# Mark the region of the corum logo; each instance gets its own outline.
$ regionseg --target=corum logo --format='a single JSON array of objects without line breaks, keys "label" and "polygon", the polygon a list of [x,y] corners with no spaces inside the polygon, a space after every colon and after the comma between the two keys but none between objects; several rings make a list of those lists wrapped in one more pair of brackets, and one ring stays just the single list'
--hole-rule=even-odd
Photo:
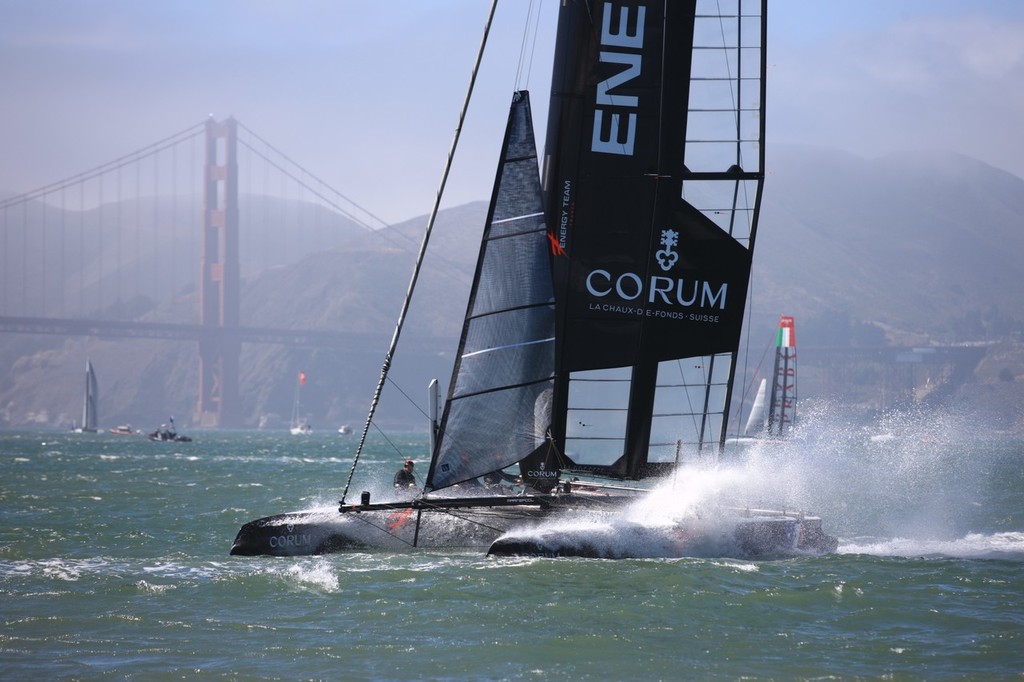
[{"label": "corum logo", "polygon": [[678,243],[678,232],[670,229],[661,231],[661,238],[660,243],[665,247],[657,251],[655,255],[658,263],[662,270],[668,272],[678,261],[679,257],[678,253],[674,250]]},{"label": "corum logo", "polygon": [[[679,312],[670,313],[665,311],[666,307],[700,308],[704,309],[717,308],[725,312],[729,282],[711,282],[695,278],[684,278],[662,275],[650,275],[647,279],[634,272],[615,272],[605,269],[597,268],[590,271],[585,280],[586,291],[597,300],[607,298],[607,302],[592,301],[588,303],[590,310],[618,314],[658,317],[671,317],[682,319]],[[679,243],[679,233],[671,229],[661,230],[660,244],[664,247],[655,252],[655,259],[662,271],[667,273],[679,262],[680,256],[676,249]],[[632,303],[636,301],[637,305],[621,305],[615,301]]]}]

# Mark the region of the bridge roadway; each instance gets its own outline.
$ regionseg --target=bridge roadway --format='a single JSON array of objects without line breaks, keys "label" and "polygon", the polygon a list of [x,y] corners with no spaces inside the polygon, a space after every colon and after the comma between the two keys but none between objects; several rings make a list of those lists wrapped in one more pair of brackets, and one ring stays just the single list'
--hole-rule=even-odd
[{"label": "bridge roadway", "polygon": [[[349,350],[386,349],[389,336],[385,334],[314,330],[295,330],[249,327],[222,327],[191,324],[64,318],[13,317],[0,316],[0,333],[43,334],[65,336],[87,336],[110,339],[122,339],[143,338],[188,341],[213,340],[237,340],[242,342],[278,344],[288,346]],[[452,351],[451,339],[423,338],[415,341],[417,351],[435,352]]]}]

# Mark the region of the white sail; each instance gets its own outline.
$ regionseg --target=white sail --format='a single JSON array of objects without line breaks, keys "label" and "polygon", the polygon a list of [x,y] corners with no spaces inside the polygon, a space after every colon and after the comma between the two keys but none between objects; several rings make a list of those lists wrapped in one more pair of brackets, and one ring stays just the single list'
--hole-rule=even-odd
[{"label": "white sail", "polygon": [[751,436],[763,433],[765,426],[765,408],[767,388],[767,380],[762,378],[750,413],[743,432],[745,436]]}]

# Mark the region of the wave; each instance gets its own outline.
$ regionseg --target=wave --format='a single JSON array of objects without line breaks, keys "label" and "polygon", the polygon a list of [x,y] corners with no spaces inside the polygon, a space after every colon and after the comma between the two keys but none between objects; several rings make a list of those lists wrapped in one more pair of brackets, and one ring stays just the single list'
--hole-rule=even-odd
[{"label": "wave", "polygon": [[860,540],[842,543],[837,551],[842,554],[858,554],[915,558],[922,557],[931,558],[982,559],[1003,560],[1024,562],[1024,532],[1004,532],[992,534],[970,533],[960,538],[949,540],[938,539],[896,538],[880,540]]}]

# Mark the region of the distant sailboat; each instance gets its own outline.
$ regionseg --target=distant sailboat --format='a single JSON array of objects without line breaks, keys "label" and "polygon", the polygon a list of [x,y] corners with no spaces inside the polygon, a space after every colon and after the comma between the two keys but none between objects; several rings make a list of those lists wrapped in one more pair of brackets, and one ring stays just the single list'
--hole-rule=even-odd
[{"label": "distant sailboat", "polygon": [[796,344],[794,318],[790,316],[781,316],[777,339],[772,391],[770,397],[766,430],[768,436],[781,437],[787,435],[796,422],[797,385],[796,380]]},{"label": "distant sailboat", "polygon": [[306,382],[306,374],[301,370],[298,375],[294,399],[290,427],[290,433],[293,435],[307,435],[311,433],[311,425],[306,417],[300,416],[301,412],[301,390]]},{"label": "distant sailboat", "polygon": [[87,359],[85,381],[85,389],[82,412],[82,421],[80,427],[74,427],[73,431],[79,433],[97,433],[98,384],[95,372],[90,360]]},{"label": "distant sailboat", "polygon": [[771,389],[769,394],[766,379],[762,378],[741,436],[728,439],[727,443],[738,444],[756,442],[766,438],[777,438],[786,436],[793,427],[796,421],[797,386],[796,381],[796,346],[794,318],[790,316],[781,316],[776,337],[776,350]]}]

